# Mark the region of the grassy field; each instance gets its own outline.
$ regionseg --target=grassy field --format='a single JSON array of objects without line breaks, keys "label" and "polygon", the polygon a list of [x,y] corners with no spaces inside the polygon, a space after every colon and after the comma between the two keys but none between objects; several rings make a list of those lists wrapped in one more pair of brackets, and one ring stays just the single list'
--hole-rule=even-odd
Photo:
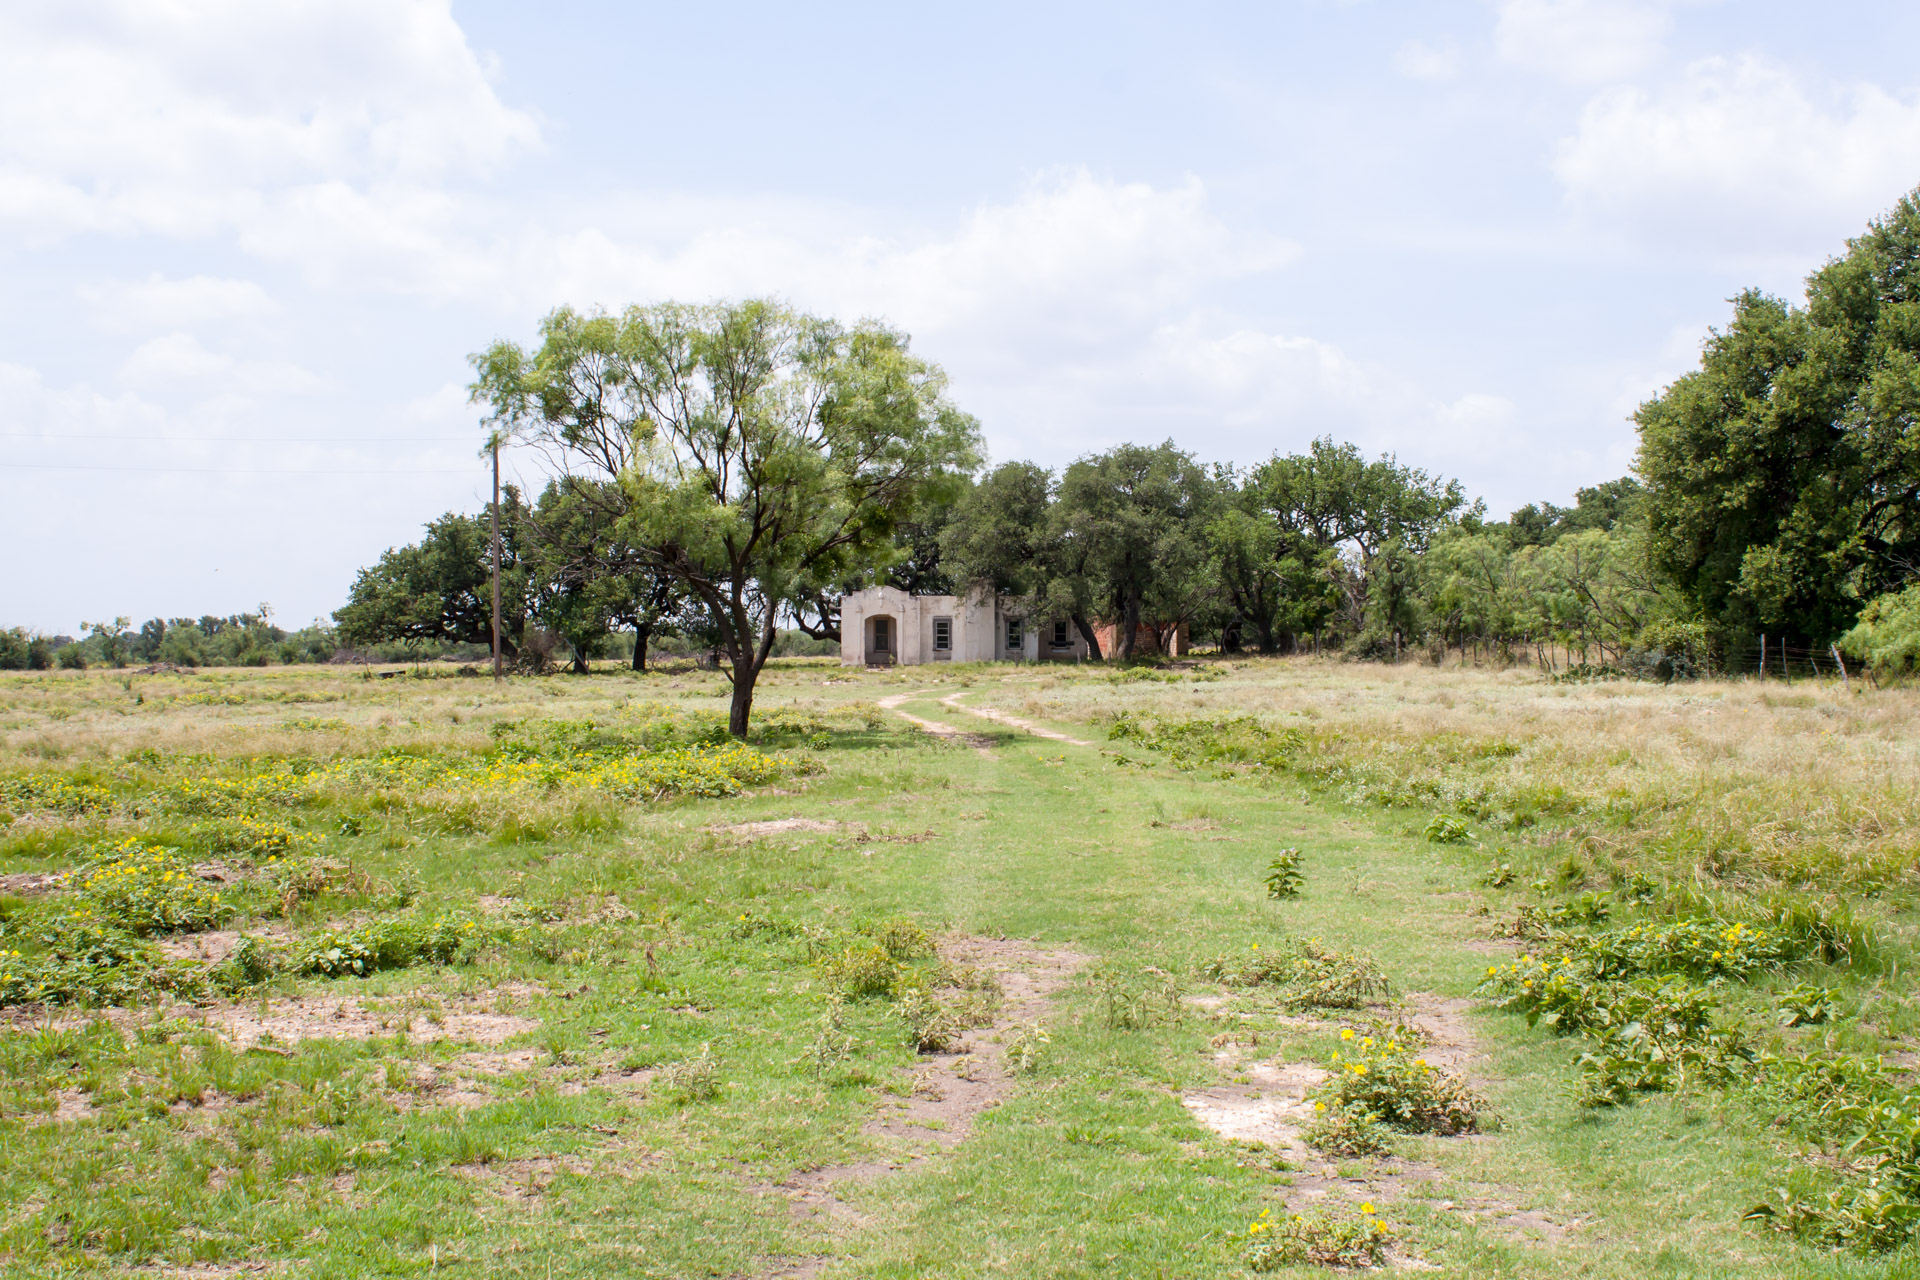
[{"label": "grassy field", "polygon": [[[488,681],[435,670],[382,679],[336,669],[6,675],[0,692],[0,1275],[660,1277],[1195,1276],[1322,1273],[1269,1242],[1380,1247],[1382,1265],[1469,1276],[1920,1276],[1901,1207],[1914,1157],[1875,1108],[1903,1109],[1918,1017],[1910,995],[1920,697],[1818,684],[1553,684],[1532,673],[1237,659],[1172,670],[1001,666],[861,673],[816,660],[776,663],[763,680],[752,744],[725,743],[725,681],[701,671]],[[1467,1133],[1373,1132],[1385,1151],[1343,1152],[1314,1129],[1334,1088],[1401,1078],[1457,1082]],[[1265,879],[1284,850],[1298,851],[1299,892],[1271,897]]]}]

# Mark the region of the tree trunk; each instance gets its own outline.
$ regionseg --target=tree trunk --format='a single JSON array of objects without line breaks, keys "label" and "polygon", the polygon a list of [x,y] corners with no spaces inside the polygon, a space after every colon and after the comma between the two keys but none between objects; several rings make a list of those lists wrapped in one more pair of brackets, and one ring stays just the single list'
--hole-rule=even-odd
[{"label": "tree trunk", "polygon": [[749,675],[736,667],[729,714],[729,733],[734,738],[744,740],[748,734],[754,691],[754,675]]},{"label": "tree trunk", "polygon": [[635,629],[635,646],[631,664],[633,672],[646,672],[647,650],[650,639],[651,625],[637,625]]},{"label": "tree trunk", "polygon": [[1275,633],[1271,621],[1255,618],[1254,623],[1258,653],[1269,655],[1277,652]]},{"label": "tree trunk", "polygon": [[1119,629],[1120,633],[1116,639],[1116,650],[1115,657],[1122,662],[1130,661],[1133,657],[1139,621],[1140,603],[1137,598],[1129,598],[1123,606]]},{"label": "tree trunk", "polygon": [[[769,607],[757,644],[748,649],[746,642],[750,637],[743,635],[744,628],[735,626],[736,638],[727,648],[732,668],[731,677],[733,687],[729,716],[729,733],[734,738],[744,740],[748,734],[754,692],[758,675],[770,656],[777,638],[776,613]],[[747,616],[743,608],[735,608],[735,622],[744,622]]]},{"label": "tree trunk", "polygon": [[1242,623],[1238,618],[1225,624],[1222,629],[1220,640],[1222,653],[1239,653],[1241,646],[1241,631]]},{"label": "tree trunk", "polygon": [[1071,619],[1079,633],[1088,646],[1090,657],[1094,660],[1101,660],[1104,656],[1096,634],[1088,618],[1080,614],[1074,614]]}]

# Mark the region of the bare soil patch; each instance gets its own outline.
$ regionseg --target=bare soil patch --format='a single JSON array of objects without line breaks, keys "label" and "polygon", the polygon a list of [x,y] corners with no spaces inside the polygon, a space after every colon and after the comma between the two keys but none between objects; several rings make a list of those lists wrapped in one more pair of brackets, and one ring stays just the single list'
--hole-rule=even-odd
[{"label": "bare soil patch", "polygon": [[1215,1056],[1223,1072],[1245,1077],[1248,1083],[1223,1085],[1183,1094],[1181,1100],[1198,1122],[1229,1141],[1257,1143],[1283,1153],[1290,1161],[1305,1162],[1315,1157],[1301,1135],[1314,1116],[1307,1094],[1327,1078],[1327,1070],[1312,1065],[1263,1062],[1240,1066],[1236,1050],[1230,1046]]},{"label": "bare soil patch", "polygon": [[229,1006],[203,1011],[200,1018],[238,1049],[267,1043],[294,1044],[306,1039],[361,1039],[402,1034],[419,1041],[453,1040],[494,1045],[538,1029],[540,1024],[532,1019],[480,1008],[477,1000],[450,1001],[453,1007],[431,1012],[387,1002],[317,995],[244,1006]]},{"label": "bare soil patch", "polygon": [[707,829],[715,832],[753,839],[765,836],[797,831],[806,832],[832,832],[848,825],[839,822],[797,817],[715,826]]},{"label": "bare soil patch", "polygon": [[1295,1171],[1283,1197],[1288,1212],[1301,1212],[1337,1195],[1357,1203],[1364,1201],[1389,1203],[1432,1183],[1442,1175],[1436,1166],[1394,1157],[1376,1161],[1332,1161],[1309,1146],[1301,1135],[1314,1116],[1308,1093],[1328,1076],[1325,1069],[1312,1065],[1269,1061],[1244,1063],[1231,1044],[1215,1056],[1223,1074],[1247,1081],[1184,1093],[1180,1099],[1197,1121],[1226,1140],[1264,1146],[1280,1155]]},{"label": "bare soil patch", "polygon": [[201,933],[163,936],[153,939],[156,946],[170,958],[214,965],[224,962],[238,946],[243,936],[250,934],[274,940],[289,938],[292,932],[283,924],[277,922],[264,927],[245,930],[212,930]]},{"label": "bare soil patch", "polygon": [[71,872],[32,872],[0,875],[0,893],[22,896],[32,896],[56,891],[63,888]]},{"label": "bare soil patch", "polygon": [[1424,1034],[1427,1040],[1421,1055],[1437,1069],[1462,1077],[1477,1088],[1486,1085],[1485,1068],[1491,1057],[1479,1047],[1467,1015],[1477,1006],[1471,1000],[1438,996],[1430,993],[1414,992],[1405,996],[1409,1014],[1405,1021]]},{"label": "bare soil patch", "polygon": [[29,1126],[35,1127],[76,1122],[92,1118],[96,1113],[87,1094],[80,1089],[64,1089],[57,1092],[55,1109],[50,1113],[29,1120]]},{"label": "bare soil patch", "polygon": [[[1328,1075],[1325,1069],[1307,1064],[1241,1060],[1238,1037],[1224,1036],[1214,1040],[1220,1073],[1236,1082],[1182,1094],[1181,1100],[1197,1121],[1226,1140],[1261,1145],[1281,1156],[1294,1171],[1283,1197],[1288,1212],[1299,1212],[1337,1195],[1352,1202],[1390,1203],[1409,1195],[1432,1201],[1445,1175],[1437,1165],[1396,1156],[1373,1161],[1331,1160],[1309,1146],[1301,1135],[1314,1116],[1308,1093]],[[1469,1019],[1476,1002],[1413,991],[1397,1012],[1426,1038],[1420,1054],[1438,1069],[1463,1077],[1476,1088],[1485,1086],[1488,1055],[1479,1045]],[[1510,1187],[1475,1185],[1468,1199],[1435,1201],[1436,1205],[1519,1243],[1552,1244],[1565,1240],[1586,1224],[1579,1216],[1554,1215],[1520,1206],[1526,1197]],[[1496,1140],[1488,1134],[1448,1137],[1447,1142],[1481,1143]],[[1338,1021],[1301,1016],[1289,1022],[1333,1026]],[[1395,1265],[1410,1265],[1413,1260],[1396,1260]]]}]

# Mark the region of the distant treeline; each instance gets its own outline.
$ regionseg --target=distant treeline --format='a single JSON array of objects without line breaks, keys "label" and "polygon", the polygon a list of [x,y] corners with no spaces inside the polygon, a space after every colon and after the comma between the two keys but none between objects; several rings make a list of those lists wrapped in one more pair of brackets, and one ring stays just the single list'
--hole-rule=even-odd
[{"label": "distant treeline", "polygon": [[271,611],[265,606],[256,612],[231,615],[148,620],[135,631],[125,615],[106,622],[84,623],[85,636],[43,635],[18,628],[0,630],[0,669],[34,669],[167,664],[182,667],[219,666],[255,666],[332,661],[339,647],[333,627],[317,624],[291,632],[270,623]]},{"label": "distant treeline", "polygon": [[[16,627],[0,629],[0,671],[168,666],[184,668],[342,662],[399,662],[450,659],[479,663],[490,659],[490,646],[446,641],[395,640],[358,647],[342,646],[336,627],[319,623],[291,632],[272,625],[264,612],[216,617],[151,619],[135,631],[124,616],[109,623],[85,624],[85,636],[47,635]],[[796,630],[783,635],[777,647],[779,656],[820,654],[832,648]],[[662,634],[651,646],[655,656],[701,657],[705,654],[683,637]],[[616,634],[604,637],[593,656],[629,660],[633,653],[633,636]]]},{"label": "distant treeline", "polygon": [[[531,670],[619,652],[639,668],[662,645],[723,660],[736,684],[732,728],[744,734],[758,665],[773,653],[835,649],[843,594],[879,582],[925,593],[999,592],[1035,622],[1070,622],[1099,657],[1130,659],[1138,636],[1182,628],[1229,651],[1337,650],[1354,658],[1521,661],[1678,675],[1849,655],[1883,672],[1920,666],[1920,198],[1912,194],[1809,279],[1804,308],[1749,290],[1704,345],[1700,366],[1639,408],[1636,474],[1579,491],[1571,507],[1534,503],[1496,521],[1455,482],[1327,439],[1247,468],[1205,463],[1173,445],[1123,445],[1054,471],[1024,461],[980,468],[977,424],[947,401],[944,374],[884,326],[845,327],[770,303],[635,307],[618,316],[555,311],[531,351],[505,342],[475,356],[474,396],[499,432],[540,446],[566,470],[531,502],[510,486],[500,507],[503,648]],[[310,661],[385,645],[420,652],[491,645],[490,516],[450,512],[358,574],[334,624],[286,634],[261,614],[93,627],[85,639],[0,635],[0,665]],[[1118,653],[1101,653],[1094,624],[1117,623]]]}]

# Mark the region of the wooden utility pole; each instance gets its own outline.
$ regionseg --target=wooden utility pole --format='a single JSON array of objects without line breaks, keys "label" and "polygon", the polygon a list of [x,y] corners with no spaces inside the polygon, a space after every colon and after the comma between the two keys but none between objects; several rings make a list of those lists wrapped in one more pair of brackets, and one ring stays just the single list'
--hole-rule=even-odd
[{"label": "wooden utility pole", "polygon": [[503,672],[500,627],[500,574],[501,552],[499,516],[499,439],[497,433],[491,441],[493,488],[491,510],[492,569],[491,598],[491,618],[493,677],[497,684],[502,678]]}]

